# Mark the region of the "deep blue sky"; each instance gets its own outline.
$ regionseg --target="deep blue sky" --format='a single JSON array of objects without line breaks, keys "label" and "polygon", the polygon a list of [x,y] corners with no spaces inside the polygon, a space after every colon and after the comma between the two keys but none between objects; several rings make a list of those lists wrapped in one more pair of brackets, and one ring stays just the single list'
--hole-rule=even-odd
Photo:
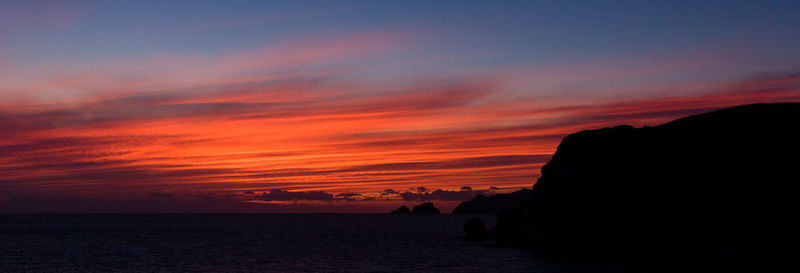
[{"label": "deep blue sky", "polygon": [[557,61],[682,48],[713,47],[728,44],[751,47],[759,57],[774,59],[793,57],[789,49],[800,48],[800,36],[796,30],[800,22],[800,3],[796,1],[493,1],[79,1],[71,3],[41,1],[0,1],[0,9],[5,18],[0,20],[0,33],[4,50],[13,52],[13,59],[40,58],[73,59],[179,51],[209,53],[248,48],[300,37],[369,31],[408,31],[424,35],[427,42],[424,47],[409,53],[416,56],[482,52],[492,52],[494,56],[475,60],[474,65]]}]

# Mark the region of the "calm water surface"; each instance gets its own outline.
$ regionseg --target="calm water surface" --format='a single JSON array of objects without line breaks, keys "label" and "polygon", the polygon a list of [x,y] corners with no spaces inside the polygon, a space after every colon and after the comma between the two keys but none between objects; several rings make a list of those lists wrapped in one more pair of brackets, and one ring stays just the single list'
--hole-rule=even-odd
[{"label": "calm water surface", "polygon": [[[651,265],[646,268],[589,265],[540,256],[518,249],[487,247],[482,243],[472,243],[461,240],[463,223],[474,215],[371,215],[187,214],[104,214],[0,215],[0,272],[505,272],[537,272],[542,273],[567,272],[686,272],[691,270]],[[481,216],[489,227],[496,221],[492,215]]]},{"label": "calm water surface", "polygon": [[[463,223],[472,216],[453,215],[256,215],[202,214],[172,215],[168,214],[63,215],[0,215],[0,271],[7,272],[537,272],[542,265],[529,253],[515,249],[491,248],[460,240]],[[483,216],[490,226],[494,224],[493,216]]]}]

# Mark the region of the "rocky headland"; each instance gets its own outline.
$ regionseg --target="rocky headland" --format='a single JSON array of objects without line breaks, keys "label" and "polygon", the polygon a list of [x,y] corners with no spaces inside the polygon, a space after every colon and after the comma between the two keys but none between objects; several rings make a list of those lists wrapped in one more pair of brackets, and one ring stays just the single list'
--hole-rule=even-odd
[{"label": "rocky headland", "polygon": [[[787,238],[794,237],[794,218],[797,214],[797,169],[800,160],[800,103],[779,103],[744,105],[682,118],[659,126],[638,128],[622,126],[577,132],[564,138],[551,160],[542,169],[542,175],[529,192],[520,193],[521,204],[510,209],[498,202],[487,202],[493,197],[480,197],[464,203],[458,211],[485,212],[504,211],[499,213],[496,228],[497,238],[500,243],[555,253],[587,257],[659,257],[664,259],[694,257],[745,257],[782,255],[783,250],[793,246]],[[477,223],[470,223],[470,229],[481,239],[482,229]]]},{"label": "rocky headland", "polygon": [[487,197],[482,195],[478,195],[473,199],[461,203],[453,210],[452,214],[495,214],[513,209],[519,207],[526,199],[530,197],[531,191],[530,189],[522,189],[511,193],[501,193],[492,195]]}]

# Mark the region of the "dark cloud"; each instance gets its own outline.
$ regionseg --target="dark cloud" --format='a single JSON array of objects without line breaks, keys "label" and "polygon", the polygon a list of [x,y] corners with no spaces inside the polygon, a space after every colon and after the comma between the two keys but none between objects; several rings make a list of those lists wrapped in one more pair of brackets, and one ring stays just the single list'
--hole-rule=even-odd
[{"label": "dark cloud", "polygon": [[543,154],[539,155],[510,155],[496,156],[476,157],[453,160],[425,162],[413,162],[391,163],[356,166],[352,168],[339,170],[335,172],[351,172],[374,171],[421,170],[452,169],[485,168],[502,166],[523,165],[545,162],[551,159],[552,155],[548,154]]},{"label": "dark cloud", "polygon": [[342,193],[336,194],[336,197],[352,197],[361,196],[361,194],[359,193],[351,193],[347,192],[349,193]]},{"label": "dark cloud", "polygon": [[472,168],[484,168],[535,164],[539,163],[543,163],[551,159],[552,155],[518,155],[496,156],[467,158],[454,160],[423,162],[408,162],[364,165],[340,169],[330,169],[326,170],[302,168],[278,169],[267,172],[263,172],[243,175],[227,176],[224,178],[256,179],[282,177],[309,176],[320,176],[345,173],[350,174],[356,174],[362,172],[388,172],[414,170],[450,170]]},{"label": "dark cloud", "polygon": [[272,189],[269,193],[265,192],[261,195],[257,197],[258,200],[267,201],[331,201],[334,199],[334,195],[323,191],[303,191],[291,192],[283,190],[277,189]]},{"label": "dark cloud", "polygon": [[[7,177],[0,178],[0,184],[12,184],[35,183],[51,182],[55,183],[66,182],[89,182],[104,183],[108,181],[115,181],[121,183],[135,183],[145,181],[167,183],[179,181],[186,181],[194,179],[206,179],[214,175],[227,172],[233,172],[233,169],[213,168],[179,169],[189,167],[185,165],[157,165],[135,166],[121,166],[113,165],[100,168],[83,169],[77,168],[69,172],[36,176],[28,176],[19,178]],[[68,165],[73,163],[64,163]]]},{"label": "dark cloud", "polygon": [[120,126],[126,122],[137,122],[180,117],[189,118],[219,119],[240,117],[244,115],[263,112],[267,109],[271,109],[281,106],[292,105],[288,103],[262,103],[240,102],[184,103],[168,103],[146,102],[134,100],[128,101],[124,98],[106,100],[82,105],[81,107],[58,109],[29,113],[0,113],[0,123],[14,129],[24,131],[31,131],[55,128],[67,128],[100,124]]},{"label": "dark cloud", "polygon": [[[385,133],[362,136],[364,134],[353,134],[340,138],[348,141],[347,143],[330,145],[331,148],[349,148],[354,147],[361,148],[368,147],[389,149],[414,147],[417,148],[437,149],[457,147],[462,148],[470,148],[485,147],[488,145],[523,145],[538,142],[557,142],[566,135],[563,133],[542,135],[538,130],[515,130],[519,132],[510,137],[504,135],[511,130],[513,130],[513,127],[502,127],[498,128],[479,130],[457,130],[445,132],[424,132],[412,131]],[[478,139],[472,138],[475,136],[482,136]],[[388,137],[392,140],[383,140]]]},{"label": "dark cloud", "polygon": [[500,188],[493,186],[489,188],[491,189],[489,190],[494,190],[492,191],[496,190],[500,190],[498,189]]},{"label": "dark cloud", "polygon": [[420,186],[421,187],[417,187],[416,190],[420,192],[426,192],[428,191],[427,188]]},{"label": "dark cloud", "polygon": [[[101,124],[105,126],[123,126],[127,123],[142,122],[175,118],[202,119],[249,119],[291,117],[324,116],[333,114],[362,113],[383,113],[390,112],[407,115],[419,115],[432,111],[465,105],[484,97],[492,91],[488,86],[477,86],[470,84],[435,89],[425,88],[413,88],[402,92],[388,93],[372,97],[368,104],[361,100],[346,100],[332,106],[319,107],[319,102],[313,101],[291,102],[244,102],[234,101],[212,102],[194,102],[198,98],[214,98],[219,92],[195,90],[155,90],[145,95],[139,94],[104,98],[70,107],[57,107],[31,112],[5,112],[0,109],[0,133],[11,132],[26,132],[56,128],[71,128]],[[216,87],[230,94],[253,94],[269,90],[289,87],[310,89],[323,88],[317,82],[302,78],[293,78],[279,84],[267,82],[248,86],[247,91],[235,91],[241,89],[237,84]]]},{"label": "dark cloud", "polygon": [[94,137],[51,137],[35,140],[31,140],[25,143],[8,145],[0,145],[0,155],[7,156],[18,156],[22,155],[26,156],[32,153],[38,153],[45,152],[49,154],[55,152],[60,156],[73,153],[85,155],[87,149],[95,150],[99,147],[124,146],[131,146],[140,145],[144,143],[154,143],[161,142],[165,140],[177,140],[180,136],[158,135],[132,135],[130,136],[116,136]]},{"label": "dark cloud", "polygon": [[256,193],[253,191],[244,191],[243,194],[251,195]]},{"label": "dark cloud", "polygon": [[358,200],[354,197],[358,197],[362,195],[359,193],[354,193],[348,192],[346,193],[340,193],[335,195],[337,200],[353,201]]},{"label": "dark cloud", "polygon": [[400,194],[401,198],[405,201],[429,201],[433,200],[444,201],[463,201],[471,199],[478,195],[487,195],[492,193],[488,190],[472,190],[471,187],[463,187],[458,191],[454,191],[438,189],[431,192],[412,192],[408,191]]},{"label": "dark cloud", "polygon": [[391,194],[398,194],[400,193],[392,189],[386,189],[382,192],[384,193]]},{"label": "dark cloud", "polygon": [[429,198],[429,194],[425,193],[404,192],[400,194],[400,195],[404,201],[428,200]]}]

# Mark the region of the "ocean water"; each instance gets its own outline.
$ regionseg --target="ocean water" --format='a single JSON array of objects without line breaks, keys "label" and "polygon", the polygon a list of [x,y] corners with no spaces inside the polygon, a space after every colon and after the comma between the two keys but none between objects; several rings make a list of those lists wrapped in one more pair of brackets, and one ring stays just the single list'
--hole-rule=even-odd
[{"label": "ocean water", "polygon": [[[191,214],[61,214],[57,215],[0,215],[0,271],[5,272],[546,272],[551,267],[524,250],[490,247],[461,240],[463,222],[473,216],[457,215],[369,215]],[[482,216],[487,225],[494,225],[493,216]]]}]

